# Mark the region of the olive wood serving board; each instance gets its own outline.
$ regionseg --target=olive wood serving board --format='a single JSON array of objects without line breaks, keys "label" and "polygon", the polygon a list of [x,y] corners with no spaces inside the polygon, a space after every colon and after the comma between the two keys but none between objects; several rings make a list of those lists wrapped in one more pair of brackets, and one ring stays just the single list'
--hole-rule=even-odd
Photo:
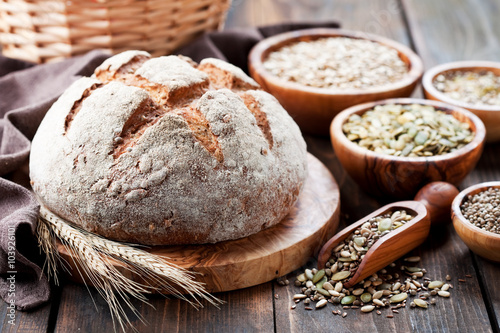
[{"label": "olive wood serving board", "polygon": [[[156,247],[146,248],[149,252],[166,258],[174,264],[199,273],[197,280],[204,282],[208,292],[220,292],[244,288],[260,284],[290,273],[303,265],[318,252],[324,242],[333,236],[339,224],[340,200],[338,185],[329,170],[316,158],[308,153],[308,164],[309,174],[298,200],[287,217],[277,225],[245,238],[213,244]],[[70,267],[70,280],[84,282],[77,270],[71,254],[59,243],[58,250]],[[138,282],[145,282],[141,276],[131,274],[124,264],[109,257],[111,263],[126,276]],[[85,283],[92,285],[88,279]]]}]

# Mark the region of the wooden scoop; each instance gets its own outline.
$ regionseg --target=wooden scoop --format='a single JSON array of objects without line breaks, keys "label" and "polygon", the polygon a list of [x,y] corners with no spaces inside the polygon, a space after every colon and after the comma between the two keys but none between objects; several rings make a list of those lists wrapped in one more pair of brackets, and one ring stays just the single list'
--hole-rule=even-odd
[{"label": "wooden scoop", "polygon": [[384,214],[389,211],[404,210],[415,216],[412,220],[381,238],[368,250],[355,273],[348,282],[343,283],[346,288],[352,287],[362,280],[388,265],[424,242],[429,233],[431,222],[437,224],[450,221],[451,215],[451,203],[459,192],[453,185],[443,182],[433,182],[423,187],[417,194],[414,201],[402,201],[389,204],[377,210],[340,231],[323,246],[318,255],[318,269],[323,269],[330,257],[333,249],[359,227],[371,218]]}]

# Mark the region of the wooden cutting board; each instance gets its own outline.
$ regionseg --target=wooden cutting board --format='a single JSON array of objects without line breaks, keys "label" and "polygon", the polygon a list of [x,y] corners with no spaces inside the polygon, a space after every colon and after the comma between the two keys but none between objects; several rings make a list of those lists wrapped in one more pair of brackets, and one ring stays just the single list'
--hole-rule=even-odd
[{"label": "wooden cutting board", "polygon": [[[288,216],[277,225],[245,238],[213,244],[180,246],[154,247],[148,249],[151,253],[168,258],[168,260],[184,268],[201,273],[196,278],[206,284],[207,292],[219,292],[245,288],[266,282],[287,274],[301,267],[310,259],[317,254],[322,245],[335,234],[339,223],[340,205],[340,199],[339,190],[335,180],[327,168],[317,159],[309,154],[308,159],[309,175],[297,202]],[[62,245],[58,244],[59,252],[71,267],[70,279],[80,282],[84,282],[75,267],[71,256]],[[129,278],[139,282],[143,282],[142,277],[133,275],[125,268],[125,264],[110,258],[113,265]]]}]

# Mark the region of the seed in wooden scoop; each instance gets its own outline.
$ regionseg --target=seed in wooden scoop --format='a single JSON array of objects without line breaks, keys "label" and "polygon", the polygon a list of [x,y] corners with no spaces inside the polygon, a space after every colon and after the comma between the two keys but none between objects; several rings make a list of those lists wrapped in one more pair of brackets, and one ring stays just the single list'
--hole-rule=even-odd
[{"label": "seed in wooden scoop", "polygon": [[367,303],[371,301],[372,299],[372,295],[369,293],[363,293],[360,297],[360,298],[363,303]]},{"label": "seed in wooden scoop", "polygon": [[325,271],[322,269],[320,270],[313,276],[312,281],[314,283],[316,283],[322,279],[325,275]]},{"label": "seed in wooden scoop", "polygon": [[442,291],[442,290],[438,292],[438,295],[442,297],[450,297],[450,293],[447,291]]},{"label": "seed in wooden scoop", "polygon": [[342,257],[346,258],[350,258],[351,257],[351,253],[349,251],[343,250],[345,251],[341,251],[341,253],[340,253]]},{"label": "seed in wooden scoop", "polygon": [[397,294],[393,296],[389,299],[390,303],[399,303],[405,300],[408,296],[408,294],[404,292],[403,293]]},{"label": "seed in wooden scoop", "polygon": [[333,275],[331,279],[334,281],[338,281],[343,280],[347,278],[351,275],[351,272],[349,271],[342,271]]},{"label": "seed in wooden scoop", "polygon": [[346,305],[352,304],[356,299],[356,297],[354,296],[346,296],[342,298],[341,303],[341,304]]},{"label": "seed in wooden scoop", "polygon": [[441,288],[444,284],[444,282],[442,281],[434,281],[430,282],[428,286],[426,287],[431,290],[437,288]]},{"label": "seed in wooden scoop", "polygon": [[385,218],[380,221],[378,225],[378,231],[382,232],[391,230],[392,226],[392,220],[389,218]]},{"label": "seed in wooden scoop", "polygon": [[328,301],[325,299],[323,299],[319,301],[316,304],[316,309],[324,307],[327,303]]},{"label": "seed in wooden scoop", "polygon": [[414,298],[414,303],[418,306],[422,308],[428,308],[428,306],[427,302],[421,299],[417,298],[415,300]]},{"label": "seed in wooden scoop", "polygon": [[365,313],[367,313],[373,311],[375,308],[375,306],[371,305],[367,305],[362,307],[361,306],[361,311]]},{"label": "seed in wooden scoop", "polygon": [[366,241],[366,237],[355,237],[353,240],[356,245],[362,247],[360,246],[364,246]]}]

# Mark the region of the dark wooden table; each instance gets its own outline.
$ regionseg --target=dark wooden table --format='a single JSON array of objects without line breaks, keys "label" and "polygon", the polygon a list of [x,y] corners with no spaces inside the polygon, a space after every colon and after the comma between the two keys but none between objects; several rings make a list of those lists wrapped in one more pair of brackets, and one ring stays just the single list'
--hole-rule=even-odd
[{"label": "dark wooden table", "polygon": [[[226,304],[219,309],[209,306],[197,312],[185,302],[159,297],[151,297],[152,307],[134,302],[148,324],[133,319],[133,324],[139,332],[193,331],[200,332],[391,332],[499,332],[500,304],[500,265],[495,265],[471,253],[450,225],[443,228],[433,228],[426,243],[412,253],[422,256],[421,266],[428,270],[427,276],[442,279],[450,273],[454,287],[451,299],[439,299],[437,305],[426,311],[419,309],[403,309],[391,319],[371,313],[366,315],[357,310],[347,310],[347,318],[332,315],[333,306],[317,311],[305,311],[302,304],[291,311],[291,297],[299,290],[294,286],[282,287],[273,281],[247,289],[217,294]],[[389,37],[413,48],[423,58],[426,68],[439,63],[457,60],[478,59],[500,61],[500,0],[378,0],[362,1],[344,0],[340,1],[326,0],[234,0],[226,27],[241,27],[300,20],[338,20],[344,28],[364,31]],[[112,332],[112,322],[107,306],[95,290],[67,281],[62,287],[55,289],[50,303],[32,312],[17,312],[15,327],[8,324],[6,304],[0,304],[0,326],[3,332]],[[340,186],[343,217],[341,223],[345,226],[378,208],[386,202],[366,195],[342,169],[328,139],[306,137],[309,151],[320,159],[332,172]],[[500,144],[488,144],[476,169],[461,183],[461,189],[480,182],[500,180]],[[420,87],[413,96],[421,97]],[[296,274],[292,273],[288,275],[292,282]],[[466,279],[464,284],[457,279]]]}]

